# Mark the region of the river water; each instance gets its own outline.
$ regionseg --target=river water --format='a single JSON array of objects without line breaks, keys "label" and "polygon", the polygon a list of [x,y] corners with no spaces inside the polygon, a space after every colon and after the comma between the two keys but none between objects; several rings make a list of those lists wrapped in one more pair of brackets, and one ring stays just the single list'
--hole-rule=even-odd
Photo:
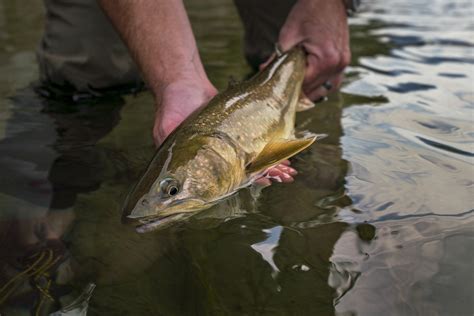
[{"label": "river water", "polygon": [[[0,315],[26,315],[29,311],[52,312],[78,299],[71,309],[87,311],[90,315],[473,315],[474,311],[474,200],[473,195],[474,12],[472,0],[365,1],[362,12],[351,19],[352,62],[341,91],[297,118],[297,129],[329,134],[327,138],[292,160],[299,173],[294,184],[274,184],[257,196],[247,189],[180,226],[142,235],[120,223],[120,203],[154,152],[151,136],[153,102],[148,92],[74,104],[44,99],[35,94],[31,85],[38,78],[34,51],[41,36],[43,13],[41,3],[24,4],[14,0],[1,0],[0,5]],[[241,54],[242,27],[231,1],[189,1],[187,5],[208,75],[220,90],[226,87],[229,75],[243,79],[250,71]],[[20,274],[36,260],[46,262],[36,253],[53,248],[49,269],[37,277]],[[43,248],[33,245],[39,239],[51,239]],[[95,286],[88,305],[84,291]]]}]

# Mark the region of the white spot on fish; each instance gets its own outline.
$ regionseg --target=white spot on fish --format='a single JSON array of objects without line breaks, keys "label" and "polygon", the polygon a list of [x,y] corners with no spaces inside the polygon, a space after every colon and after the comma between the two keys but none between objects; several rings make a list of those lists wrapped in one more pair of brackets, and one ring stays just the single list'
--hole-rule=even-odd
[{"label": "white spot on fish", "polygon": [[283,62],[288,56],[289,55],[284,55],[286,56],[281,57],[272,67],[270,70],[268,75],[264,82],[265,83],[272,78],[274,74],[277,69]]},{"label": "white spot on fish", "polygon": [[240,100],[244,99],[246,97],[251,93],[249,92],[245,92],[228,100],[225,104],[225,109],[227,109],[234,105],[234,104]]},{"label": "white spot on fish", "polygon": [[168,152],[168,156],[158,177],[154,184],[154,186],[156,186],[158,181],[162,181],[160,180],[168,170],[168,166],[172,158],[173,152],[172,150],[175,145],[175,142],[169,147]]}]

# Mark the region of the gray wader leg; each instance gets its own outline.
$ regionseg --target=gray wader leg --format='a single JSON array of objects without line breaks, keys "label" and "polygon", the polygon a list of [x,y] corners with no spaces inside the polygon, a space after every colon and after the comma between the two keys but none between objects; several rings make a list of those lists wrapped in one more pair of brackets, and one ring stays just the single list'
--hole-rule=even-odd
[{"label": "gray wader leg", "polygon": [[40,79],[43,84],[72,88],[73,92],[94,93],[98,91],[136,85],[140,85],[141,81],[139,70],[129,55],[128,51],[113,27],[95,0],[44,0],[46,11],[45,31],[37,52],[40,71]]}]

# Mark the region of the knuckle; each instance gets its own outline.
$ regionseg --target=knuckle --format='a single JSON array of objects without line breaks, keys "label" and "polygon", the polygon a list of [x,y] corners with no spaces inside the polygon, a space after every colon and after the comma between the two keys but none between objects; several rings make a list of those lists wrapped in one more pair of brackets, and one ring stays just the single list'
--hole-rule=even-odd
[{"label": "knuckle", "polygon": [[332,44],[328,44],[322,53],[321,59],[323,60],[326,67],[327,68],[341,70],[350,64],[351,58],[351,54],[350,50],[346,49],[342,50],[342,51]]},{"label": "knuckle", "polygon": [[341,64],[342,68],[344,68],[350,64],[351,60],[351,54],[350,50],[345,50],[342,54],[341,60]]},{"label": "knuckle", "polygon": [[338,65],[341,61],[341,55],[340,53],[335,46],[331,44],[332,45],[327,45],[327,46],[323,53],[323,58],[325,62],[329,67],[333,67]]},{"label": "knuckle", "polygon": [[331,54],[327,56],[327,61],[328,65],[330,68],[334,68],[339,66],[341,62],[341,58],[339,53],[335,52],[332,52]]}]

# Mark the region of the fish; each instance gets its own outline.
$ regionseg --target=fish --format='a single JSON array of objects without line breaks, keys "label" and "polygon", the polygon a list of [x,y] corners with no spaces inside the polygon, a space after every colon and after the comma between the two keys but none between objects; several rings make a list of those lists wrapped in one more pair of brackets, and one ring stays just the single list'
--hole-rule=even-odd
[{"label": "fish", "polygon": [[306,66],[306,52],[298,46],[284,52],[277,51],[277,55],[269,65],[248,80],[238,83],[232,82],[225,91],[219,93],[200,109],[189,117],[173,131],[159,148],[140,179],[127,197],[123,207],[122,221],[126,223],[134,223],[139,233],[165,227],[187,218],[250,185],[270,168],[306,149],[323,135],[309,133],[297,138],[294,131],[296,110],[305,110],[314,106],[302,93],[302,87]]}]

